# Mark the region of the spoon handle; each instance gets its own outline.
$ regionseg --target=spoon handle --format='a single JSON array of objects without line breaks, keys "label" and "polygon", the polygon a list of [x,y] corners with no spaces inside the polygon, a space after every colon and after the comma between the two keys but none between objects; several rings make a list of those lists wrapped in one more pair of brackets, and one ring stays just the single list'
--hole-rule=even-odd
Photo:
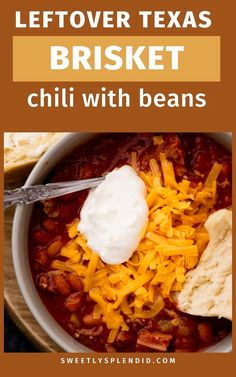
[{"label": "spoon handle", "polygon": [[90,188],[95,187],[105,179],[104,175],[103,177],[73,181],[66,182],[50,183],[45,185],[25,186],[12,190],[4,190],[4,209],[12,205],[23,204],[30,204],[35,202],[53,198]]}]

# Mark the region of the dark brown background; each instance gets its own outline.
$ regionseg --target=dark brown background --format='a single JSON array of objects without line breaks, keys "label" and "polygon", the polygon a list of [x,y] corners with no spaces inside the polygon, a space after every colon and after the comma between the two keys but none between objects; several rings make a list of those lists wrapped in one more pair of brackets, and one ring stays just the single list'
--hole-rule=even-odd
[{"label": "dark brown background", "polygon": [[[116,0],[104,1],[74,1],[6,0],[1,2],[1,36],[5,36],[1,45],[1,98],[2,114],[1,131],[78,131],[82,130],[91,131],[154,131],[233,131],[235,126],[235,101],[234,74],[235,65],[233,57],[235,44],[234,40],[235,10],[234,1],[206,0],[187,1],[183,0],[167,1],[121,1]],[[12,35],[91,35],[95,34],[106,35],[220,35],[222,44],[221,55],[221,83],[132,83],[106,83],[106,87],[111,89],[121,87],[133,95],[133,106],[129,109],[44,109],[29,109],[26,100],[27,94],[42,86],[46,88],[53,88],[57,84],[27,83],[12,83]],[[213,376],[232,375],[232,369],[235,364],[235,350],[229,354],[176,354],[176,365],[108,365],[59,365],[59,355],[53,354],[3,354],[3,339],[2,339],[0,360],[2,375],[9,375],[18,374],[27,376],[32,375],[37,376],[48,375],[63,376],[69,373],[73,375],[96,372],[106,375],[128,373],[156,375],[161,373],[165,376],[179,375],[184,376],[205,376],[209,374]],[[68,29],[60,30],[51,28],[43,30],[34,29],[30,30],[19,29],[15,31],[14,22],[14,10],[29,10],[45,10],[56,9],[105,10],[125,9],[132,13],[132,28],[127,30],[108,29],[104,31],[100,29],[94,30],[85,29],[79,30]],[[204,9],[211,10],[213,23],[211,29],[180,30],[172,30],[166,29],[155,30],[151,28],[142,30],[137,19],[137,14],[140,9],[151,10],[192,10],[197,12]],[[182,109],[156,108],[140,109],[135,106],[137,102],[137,93],[140,86],[152,93],[159,92],[205,92],[207,96],[207,106],[202,109]],[[102,87],[102,83],[79,84],[72,83],[82,91],[94,91]],[[3,240],[3,232],[1,228],[1,235]],[[0,323],[3,327],[3,317]],[[72,85],[68,83],[62,87]],[[3,188],[2,178],[1,195]],[[1,281],[3,275],[1,268]],[[3,308],[3,296],[1,302]]]}]

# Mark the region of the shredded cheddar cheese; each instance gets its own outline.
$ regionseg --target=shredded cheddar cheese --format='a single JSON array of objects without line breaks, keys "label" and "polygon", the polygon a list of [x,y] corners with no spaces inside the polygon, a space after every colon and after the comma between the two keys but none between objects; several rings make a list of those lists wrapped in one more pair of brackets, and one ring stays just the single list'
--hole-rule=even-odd
[{"label": "shredded cheddar cheese", "polygon": [[[185,280],[186,272],[196,266],[200,257],[208,242],[208,235],[204,227],[204,223],[213,207],[216,201],[216,181],[221,169],[221,164],[215,163],[204,184],[200,183],[195,187],[191,187],[191,182],[185,179],[179,182],[176,181],[173,165],[166,157],[164,153],[160,153],[160,165],[155,159],[151,159],[149,164],[150,170],[146,172],[139,172],[147,187],[147,202],[149,209],[149,222],[142,231],[138,248],[127,262],[120,265],[107,265],[88,247],[85,237],[77,231],[78,219],[68,226],[68,234],[71,239],[60,251],[60,255],[66,258],[66,261],[53,260],[51,268],[67,271],[75,271],[80,277],[84,284],[84,290],[95,303],[93,314],[94,318],[103,318],[110,332],[107,343],[113,343],[119,330],[129,331],[129,322],[137,319],[152,318],[158,314],[164,307],[164,300],[167,296],[170,300],[173,292],[180,291]],[[131,161],[138,171],[137,157],[132,151]],[[156,137],[153,144],[158,144],[163,141]]]}]

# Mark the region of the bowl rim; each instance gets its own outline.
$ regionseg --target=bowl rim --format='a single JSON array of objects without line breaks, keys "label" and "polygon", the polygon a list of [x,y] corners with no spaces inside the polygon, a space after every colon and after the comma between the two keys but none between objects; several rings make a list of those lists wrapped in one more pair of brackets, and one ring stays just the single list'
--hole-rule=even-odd
[{"label": "bowl rim", "polygon": [[[24,254],[28,254],[28,248],[27,239],[24,239],[24,230],[28,235],[28,227],[33,205],[24,206],[19,204],[16,208],[13,222],[12,235],[12,245],[13,263],[18,284],[27,306],[38,323],[54,342],[60,346],[66,352],[86,352],[92,353],[95,352],[77,341],[62,328],[51,315],[45,306],[39,295],[34,283],[29,263],[29,257],[26,262],[24,257],[19,251],[19,245],[24,244],[23,250]],[[53,166],[54,166],[76,147],[81,145],[100,133],[72,132],[64,136],[50,148],[39,160],[32,170],[25,184],[27,186],[34,184],[39,184],[43,178],[45,178]],[[232,337],[230,333],[229,335],[219,342],[199,352],[213,352],[226,353],[232,351]],[[221,144],[225,144],[229,150],[232,143],[232,133],[204,133],[216,140]],[[22,219],[26,221],[25,228],[22,232]],[[26,278],[22,278],[26,272]],[[59,156],[57,156],[56,152],[59,152]]]}]

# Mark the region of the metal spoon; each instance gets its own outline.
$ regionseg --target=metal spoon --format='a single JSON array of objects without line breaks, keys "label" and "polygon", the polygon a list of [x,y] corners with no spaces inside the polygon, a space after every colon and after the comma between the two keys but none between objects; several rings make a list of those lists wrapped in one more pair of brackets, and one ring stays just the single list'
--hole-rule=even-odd
[{"label": "metal spoon", "polygon": [[105,176],[101,177],[74,181],[51,183],[45,185],[25,186],[12,190],[4,190],[4,209],[12,205],[23,204],[30,204],[39,201],[53,198],[83,190],[95,187],[101,183],[105,178]]}]

